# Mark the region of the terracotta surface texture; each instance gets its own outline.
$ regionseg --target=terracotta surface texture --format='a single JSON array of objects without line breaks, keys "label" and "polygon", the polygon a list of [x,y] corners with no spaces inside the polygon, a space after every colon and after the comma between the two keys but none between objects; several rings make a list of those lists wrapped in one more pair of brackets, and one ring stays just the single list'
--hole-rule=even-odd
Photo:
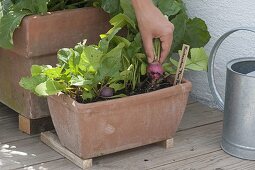
[{"label": "terracotta surface texture", "polygon": [[14,47],[13,51],[18,54],[22,56],[28,57],[34,57],[52,54],[55,54],[60,48],[67,47],[72,47],[76,44],[86,39],[88,43],[97,43],[100,37],[98,36],[102,33],[104,33],[110,28],[109,21],[109,17],[102,9],[90,8],[83,8],[81,9],[67,10],[50,13],[42,16],[36,15],[29,16],[24,18],[22,22],[21,27],[15,32],[14,39]]},{"label": "terracotta surface texture", "polygon": [[99,35],[108,31],[110,27],[109,22],[109,16],[100,9],[92,8],[85,8],[81,9],[68,10],[56,12],[42,16],[29,16],[24,18],[19,29],[16,30],[14,34],[14,48],[10,50],[2,49],[0,47],[0,101],[20,114],[30,119],[35,119],[49,116],[49,112],[46,99],[44,98],[40,98],[21,88],[18,83],[20,81],[21,77],[30,75],[30,67],[34,64],[48,64],[55,65],[57,61],[56,54],[60,48],[69,47],[74,47],[77,43],[82,41],[86,38],[88,39],[88,43],[97,43],[99,40]]},{"label": "terracotta surface texture", "polygon": [[78,103],[64,94],[57,96],[52,96],[48,97],[48,102],[54,126],[62,145],[64,146],[79,156],[85,159],[116,152],[166,140],[173,137],[179,125],[187,103],[189,93],[192,86],[189,81],[185,81],[183,84],[148,93],[116,99],[86,104]]}]

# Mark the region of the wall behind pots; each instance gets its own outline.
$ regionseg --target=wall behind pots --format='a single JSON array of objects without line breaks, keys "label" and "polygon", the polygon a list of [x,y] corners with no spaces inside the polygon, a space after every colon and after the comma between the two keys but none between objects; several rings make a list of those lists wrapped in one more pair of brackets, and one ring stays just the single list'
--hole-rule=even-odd
[{"label": "wall behind pots", "polygon": [[[189,0],[184,0],[189,14],[192,18],[195,16],[199,17],[205,20],[212,37],[209,43],[207,44],[206,49],[209,54],[212,47],[219,37],[226,32],[234,28],[243,26],[246,27],[255,27],[255,0],[197,0],[193,1]],[[215,72],[216,82],[218,89],[224,98],[226,63],[232,59],[236,58],[245,57],[255,57],[255,34],[242,31],[235,33],[225,40],[221,46],[215,61],[216,61]],[[192,81],[193,85],[193,90],[191,95],[201,102],[207,104],[211,106],[215,106],[214,100],[212,96],[208,85],[207,74],[206,72],[189,72],[184,76],[188,79]]]}]

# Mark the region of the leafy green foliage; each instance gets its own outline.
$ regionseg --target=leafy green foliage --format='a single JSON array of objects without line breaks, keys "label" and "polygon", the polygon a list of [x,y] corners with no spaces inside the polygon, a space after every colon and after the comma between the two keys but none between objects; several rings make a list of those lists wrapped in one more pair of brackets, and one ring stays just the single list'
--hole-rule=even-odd
[{"label": "leafy green foliage", "polygon": [[198,18],[193,18],[195,19],[190,19],[187,21],[185,34],[184,39],[184,43],[190,44],[192,47],[197,48],[203,47],[206,43],[207,44],[210,38],[210,36],[207,30],[207,27],[204,21]]},{"label": "leafy green foliage", "polygon": [[45,82],[43,82],[36,86],[35,89],[36,94],[38,94],[40,96],[47,96],[56,94],[60,92],[65,89],[65,85],[53,80],[48,80]]},{"label": "leafy green foliage", "polygon": [[134,10],[130,0],[120,0],[120,5],[122,10],[123,8],[123,14],[124,14],[129,17],[129,18],[135,22],[136,20],[136,18]]},{"label": "leafy green foliage", "polygon": [[[174,37],[171,51],[169,55],[169,60],[173,54],[177,53],[181,49],[183,44],[187,44],[191,46],[191,51],[187,62],[190,65],[187,65],[188,69],[195,70],[199,71],[206,70],[207,61],[209,61],[204,58],[208,58],[203,48],[208,42],[211,37],[208,31],[205,23],[202,19],[198,18],[191,19],[187,15],[185,6],[182,0],[153,0],[154,4],[160,9],[163,14],[167,16],[169,20],[174,24],[175,28],[174,33]],[[122,14],[116,14],[110,10],[107,10],[108,13],[112,14],[113,17],[110,24],[114,25],[114,28],[119,27],[127,26],[128,32],[127,39],[133,44],[129,47],[134,49],[130,50],[133,51],[144,53],[143,49],[141,44],[135,44],[135,38],[139,33],[139,32],[133,10],[130,10],[131,6],[132,6],[130,1],[120,0],[120,10],[118,11],[122,11]],[[165,69],[169,74],[175,73],[175,69],[167,67],[174,67],[174,63],[178,62],[172,59],[163,65]],[[196,59],[193,57],[197,54],[200,59]],[[116,1],[115,5],[119,5],[119,1]],[[134,53],[129,56],[134,56]],[[200,61],[201,57],[204,60]],[[126,53],[130,54],[129,52]]]},{"label": "leafy green foliage", "polygon": [[120,0],[101,0],[101,6],[105,11],[114,15],[118,14],[120,11]]},{"label": "leafy green foliage", "polygon": [[173,0],[169,1],[171,0],[159,0],[157,5],[158,7],[164,15],[167,15],[168,17],[178,14],[182,8],[181,7],[181,3],[177,1]]},{"label": "leafy green foliage", "polygon": [[[134,12],[130,1],[124,0],[97,0],[95,5],[101,6],[104,10],[112,15],[111,23],[113,27],[105,34],[100,35],[101,39],[97,45],[88,45],[84,42],[79,44],[73,48],[64,48],[59,50],[58,55],[58,63],[56,67],[34,65],[31,69],[31,77],[21,79],[20,84],[23,87],[40,96],[46,96],[58,93],[63,92],[78,101],[83,102],[87,102],[96,101],[100,98],[106,97],[100,96],[100,91],[106,87],[114,90],[114,96],[106,98],[111,98],[123,97],[133,92],[147,80],[147,59],[142,44],[142,42]],[[176,68],[178,63],[173,56],[181,49],[183,42],[192,46],[186,65],[186,69],[191,70],[203,71],[207,70],[207,66],[208,58],[203,47],[210,38],[206,25],[201,19],[197,18],[191,19],[187,16],[183,2],[180,0],[153,0],[154,4],[162,11],[175,26],[174,39],[170,55],[168,61],[163,64],[165,72],[164,77],[176,72]],[[159,56],[160,52],[160,42],[155,39],[154,44],[155,55]],[[118,34],[122,28],[126,29],[126,35]]]},{"label": "leafy green foliage", "polygon": [[208,62],[208,58],[205,50],[203,49],[205,48],[194,48],[192,49],[191,50],[191,57],[189,58],[188,59],[186,63],[186,69],[188,69],[198,71],[207,71]]},{"label": "leafy green foliage", "polygon": [[42,75],[35,75],[31,77],[26,77],[22,78],[19,84],[24,88],[31,91],[32,92],[38,95],[39,95],[35,90],[37,86],[46,81],[47,81],[47,80],[46,76]]},{"label": "leafy green foliage", "polygon": [[13,11],[28,10],[30,13],[35,14],[43,14],[47,12],[47,4],[48,0],[22,0],[18,1],[19,2],[13,4]]},{"label": "leafy green foliage", "polygon": [[182,46],[183,42],[186,29],[187,21],[187,16],[185,14],[181,13],[179,14],[171,21],[175,26],[173,42],[172,47],[172,51],[176,52],[177,51],[182,48]]},{"label": "leafy green foliage", "polygon": [[34,65],[31,69],[31,77],[26,77],[21,79],[20,84],[23,87],[40,96],[47,96],[61,92],[65,93],[79,101],[89,101],[94,100],[100,97],[100,91],[102,88],[107,86],[113,88],[116,95],[109,98],[121,97],[125,96],[121,91],[125,89],[134,89],[140,80],[137,76],[137,72],[140,76],[141,72],[145,74],[143,69],[141,69],[140,63],[143,63],[143,68],[146,68],[145,64],[146,58],[143,54],[136,54],[137,58],[127,55],[127,49],[133,54],[132,49],[128,48],[132,45],[127,39],[116,36],[120,28],[118,27],[110,33],[103,35],[101,41],[96,45],[91,45],[79,44],[74,48],[67,49],[67,47],[58,51],[58,65],[55,67]]},{"label": "leafy green foliage", "polygon": [[8,13],[1,18],[0,23],[0,47],[7,48],[12,48],[13,46],[13,33],[15,30],[19,25],[23,17],[27,15],[31,14],[31,12],[26,10],[21,10],[23,11],[15,11],[17,12],[12,11]]},{"label": "leafy green foliage", "polygon": [[[208,57],[204,48],[200,47],[202,48],[194,48],[190,50],[191,57],[187,58],[185,69],[197,71],[207,71],[208,61]],[[171,58],[170,60],[172,65],[176,67],[178,66],[178,62],[175,60]],[[175,73],[175,71],[173,70],[170,71],[173,73]],[[181,53],[181,51],[178,52]]]}]

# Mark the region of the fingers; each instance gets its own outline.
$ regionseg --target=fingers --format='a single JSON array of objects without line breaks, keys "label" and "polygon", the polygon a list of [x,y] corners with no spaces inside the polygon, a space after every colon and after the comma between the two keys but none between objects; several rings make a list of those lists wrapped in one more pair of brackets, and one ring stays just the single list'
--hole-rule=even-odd
[{"label": "fingers", "polygon": [[161,48],[162,52],[161,50],[160,63],[162,64],[164,62],[168,55],[170,51],[172,44],[173,38],[172,34],[169,34],[165,35],[161,37],[160,38],[161,42],[161,46],[162,50]]},{"label": "fingers", "polygon": [[154,57],[153,44],[152,37],[147,35],[148,36],[144,36],[143,39],[143,43],[146,55],[147,55],[148,63],[152,63],[154,61]]}]

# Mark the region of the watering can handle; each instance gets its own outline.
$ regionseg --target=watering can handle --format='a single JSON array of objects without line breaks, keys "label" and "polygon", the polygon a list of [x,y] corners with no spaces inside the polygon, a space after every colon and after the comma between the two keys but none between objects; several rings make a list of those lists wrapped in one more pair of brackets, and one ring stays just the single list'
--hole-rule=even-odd
[{"label": "watering can handle", "polygon": [[220,46],[225,39],[229,36],[235,32],[240,31],[247,31],[255,33],[255,28],[243,27],[239,27],[241,28],[238,28],[231,30],[220,37],[216,42],[211,51],[209,59],[208,74],[208,76],[209,86],[213,96],[216,101],[216,103],[219,107],[219,109],[223,111],[224,109],[224,102],[222,98],[219,93],[215,84],[214,73],[214,63],[217,52]]}]

